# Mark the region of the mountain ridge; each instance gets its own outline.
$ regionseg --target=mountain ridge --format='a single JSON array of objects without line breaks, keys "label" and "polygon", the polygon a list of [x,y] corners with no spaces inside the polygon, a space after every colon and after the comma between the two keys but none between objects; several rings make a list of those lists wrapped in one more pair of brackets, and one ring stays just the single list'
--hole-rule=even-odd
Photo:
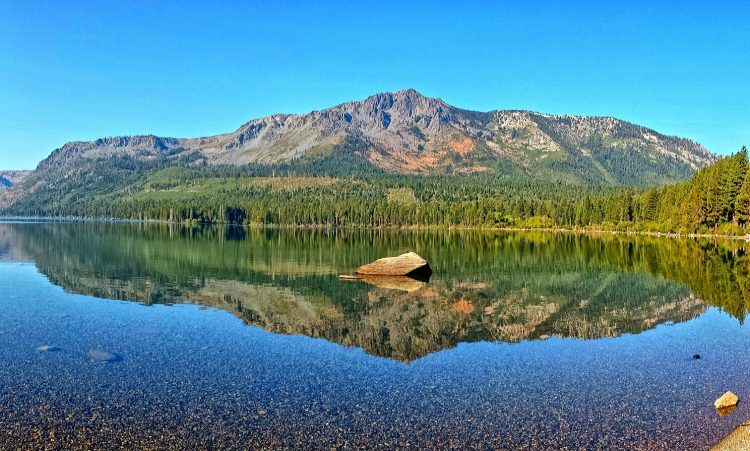
[{"label": "mountain ridge", "polygon": [[[92,156],[90,152],[132,154],[133,149],[143,151],[146,158],[174,151],[197,151],[208,165],[269,164],[294,161],[310,153],[325,154],[345,142],[348,136],[362,139],[362,148],[356,149],[367,161],[384,170],[403,173],[486,172],[493,170],[492,159],[505,159],[518,166],[526,168],[561,151],[577,157],[589,157],[592,150],[585,148],[591,135],[602,135],[613,140],[612,145],[626,151],[644,151],[651,145],[651,156],[671,157],[693,170],[708,164],[717,158],[693,140],[660,134],[654,130],[611,117],[593,116],[553,115],[524,110],[494,110],[487,112],[466,110],[449,105],[440,99],[428,98],[411,89],[391,93],[378,93],[359,101],[346,102],[332,107],[303,114],[275,114],[251,120],[229,133],[197,138],[179,138],[142,135],[100,138],[96,140],[71,142],[54,151],[41,165],[53,164],[75,155]],[[617,141],[637,138],[639,142],[623,143]],[[533,154],[546,151],[547,156]]]}]

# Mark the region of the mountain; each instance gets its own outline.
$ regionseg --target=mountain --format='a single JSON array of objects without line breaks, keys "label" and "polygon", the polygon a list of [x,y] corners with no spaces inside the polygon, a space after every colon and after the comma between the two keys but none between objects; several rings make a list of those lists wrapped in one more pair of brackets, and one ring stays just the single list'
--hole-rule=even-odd
[{"label": "mountain", "polygon": [[460,109],[410,89],[393,93],[374,94],[366,99],[300,115],[278,114],[250,121],[231,133],[208,137],[184,139],[152,136],[112,137],[86,142],[70,142],[52,152],[21,185],[0,195],[0,208],[13,205],[25,198],[25,211],[51,211],[37,208],[42,203],[60,205],[55,211],[63,212],[70,202],[95,195],[105,195],[144,182],[144,174],[172,166],[185,166],[197,169],[233,166],[275,167],[296,173],[305,167],[305,175],[341,175],[347,172],[377,172],[387,174],[433,175],[490,174],[514,180],[536,180],[591,185],[661,185],[688,178],[694,171],[715,161],[717,157],[700,145],[688,139],[668,136],[649,129],[610,117],[586,117],[501,110],[478,112]]},{"label": "mountain", "polygon": [[[524,111],[493,111],[484,113],[458,109],[440,100],[426,97],[413,90],[376,94],[362,101],[345,103],[331,108],[302,115],[277,114],[248,122],[232,133],[193,139],[181,139],[144,136],[105,138],[90,142],[72,142],[55,151],[39,168],[68,163],[78,158],[100,158],[105,156],[128,155],[135,158],[151,158],[197,152],[208,165],[288,162],[307,156],[325,155],[350,139],[356,139],[359,145],[354,151],[374,165],[385,170],[405,173],[476,172],[498,170],[498,162],[509,163],[531,173],[554,169],[563,170],[578,166],[591,172],[590,179],[624,183],[623,166],[637,162],[650,170],[650,176],[671,180],[714,161],[714,156],[703,147],[690,140],[662,135],[652,130],[610,117],[555,116]],[[664,174],[657,173],[656,168],[666,169]]]},{"label": "mountain", "polygon": [[[713,157],[706,149],[689,140],[665,136],[651,130],[612,118],[544,115],[527,111],[493,111],[484,113],[458,109],[438,99],[428,98],[413,90],[372,95],[363,101],[346,103],[332,108],[303,115],[277,115],[249,122],[233,133],[199,140],[180,141],[179,145],[200,151],[210,164],[275,163],[328,152],[351,138],[360,142],[354,150],[364,159],[384,170],[405,173],[461,173],[500,171],[512,168],[534,175],[569,175],[592,182],[631,183],[675,180],[712,161]],[[628,168],[639,168],[639,174],[628,174]]]}]

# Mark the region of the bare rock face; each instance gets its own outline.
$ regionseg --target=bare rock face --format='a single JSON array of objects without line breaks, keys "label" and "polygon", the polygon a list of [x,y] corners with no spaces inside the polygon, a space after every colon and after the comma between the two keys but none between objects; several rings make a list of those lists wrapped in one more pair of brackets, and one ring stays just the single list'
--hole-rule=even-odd
[{"label": "bare rock face", "polygon": [[409,252],[396,257],[390,257],[378,259],[374,262],[361,266],[356,270],[356,274],[364,276],[415,276],[428,275],[432,273],[429,263],[417,254],[413,252]]},{"label": "bare rock face", "polygon": [[730,408],[735,406],[738,404],[739,400],[738,396],[731,392],[732,391],[728,391],[716,400],[714,404],[716,409],[721,411],[721,410]]}]

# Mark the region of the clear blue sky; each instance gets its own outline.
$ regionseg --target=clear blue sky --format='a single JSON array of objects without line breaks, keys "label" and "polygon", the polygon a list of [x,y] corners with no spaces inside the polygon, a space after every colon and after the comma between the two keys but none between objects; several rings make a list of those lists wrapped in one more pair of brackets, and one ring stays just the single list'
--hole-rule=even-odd
[{"label": "clear blue sky", "polygon": [[750,142],[750,6],[744,1],[610,2],[606,1],[422,2],[328,2],[110,1],[56,1],[0,0],[0,168],[32,168],[53,149],[71,140],[89,140],[104,136],[154,133],[163,136],[192,137],[231,131],[249,119],[279,112],[299,113],[365,97],[373,93],[411,87],[460,107],[477,110],[529,109],[543,112],[616,116],[666,133],[694,138],[716,153],[730,153]]}]

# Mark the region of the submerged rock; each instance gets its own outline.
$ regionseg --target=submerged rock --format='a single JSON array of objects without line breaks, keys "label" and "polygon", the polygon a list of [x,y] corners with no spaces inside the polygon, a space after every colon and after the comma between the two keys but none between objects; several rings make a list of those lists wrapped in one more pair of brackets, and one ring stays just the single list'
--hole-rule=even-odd
[{"label": "submerged rock", "polygon": [[57,352],[61,349],[57,347],[52,345],[41,345],[43,346],[38,346],[36,349],[37,352]]},{"label": "submerged rock", "polygon": [[374,262],[359,267],[355,272],[358,275],[391,276],[403,276],[428,275],[432,273],[429,263],[417,254],[413,252],[409,252],[396,257],[388,257],[379,259]]},{"label": "submerged rock", "polygon": [[88,351],[88,356],[92,361],[99,362],[105,362],[109,363],[116,362],[123,359],[117,354],[105,350],[99,349],[92,349]]},{"label": "submerged rock", "polygon": [[732,391],[728,391],[716,400],[714,404],[716,409],[719,410],[727,409],[735,406],[738,404],[739,400],[738,396],[731,392]]}]

